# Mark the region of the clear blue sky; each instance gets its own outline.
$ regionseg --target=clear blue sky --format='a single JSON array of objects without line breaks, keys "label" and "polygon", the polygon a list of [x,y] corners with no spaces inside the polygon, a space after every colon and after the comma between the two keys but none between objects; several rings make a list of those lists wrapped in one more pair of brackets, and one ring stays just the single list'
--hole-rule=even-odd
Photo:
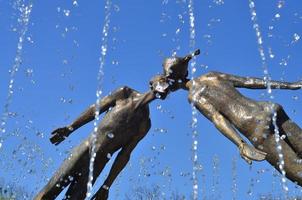
[{"label": "clear blue sky", "polygon": [[[7,129],[9,136],[5,141],[1,152],[0,175],[8,182],[17,184],[34,193],[41,188],[66,157],[71,147],[76,145],[92,131],[92,123],[78,130],[57,148],[48,141],[51,130],[69,123],[91,104],[95,102],[101,44],[102,30],[104,23],[104,1],[77,1],[78,6],[73,5],[73,1],[50,0],[52,1],[34,1],[28,29],[23,46],[22,63],[16,76],[13,97],[9,109],[12,114],[8,121]],[[127,85],[141,92],[147,91],[149,79],[162,71],[161,64],[164,57],[168,56],[179,46],[178,55],[185,55],[190,51],[189,42],[189,22],[187,1],[141,1],[137,0],[127,1],[114,0],[111,12],[108,48],[104,69],[105,76],[102,86],[105,95],[119,86]],[[192,170],[191,153],[191,108],[187,101],[187,93],[179,90],[164,101],[156,100],[151,105],[152,128],[149,133],[134,151],[130,163],[111,190],[111,199],[123,199],[126,194],[132,191],[132,187],[159,185],[164,193],[177,191],[189,198],[192,191],[191,174]],[[232,1],[194,0],[194,10],[196,30],[196,47],[200,48],[202,53],[197,59],[197,76],[212,70],[246,76],[264,77],[258,50],[255,32],[250,17],[248,1]],[[215,199],[230,199],[235,195],[237,199],[256,199],[262,194],[278,195],[281,191],[280,178],[274,176],[273,168],[265,162],[255,163],[250,167],[240,157],[238,151],[232,143],[221,135],[203,115],[198,115],[199,145],[198,149],[199,161],[203,168],[198,175],[200,192],[200,198]],[[262,33],[269,71],[273,80],[297,81],[302,79],[302,47],[300,39],[294,41],[295,36],[302,36],[302,3],[296,0],[286,1],[278,9],[278,1],[259,1],[255,1],[258,20]],[[9,72],[14,62],[19,34],[17,23],[19,12],[13,8],[13,1],[0,0],[0,102],[2,114],[8,89]],[[301,91],[281,91],[273,90],[274,101],[282,104],[292,119],[302,126]],[[246,96],[263,101],[266,91],[241,90]],[[301,191],[288,181],[291,195],[302,195]],[[104,181],[105,170],[99,181]],[[274,56],[269,57],[269,48]],[[236,194],[231,189],[236,185]]]}]

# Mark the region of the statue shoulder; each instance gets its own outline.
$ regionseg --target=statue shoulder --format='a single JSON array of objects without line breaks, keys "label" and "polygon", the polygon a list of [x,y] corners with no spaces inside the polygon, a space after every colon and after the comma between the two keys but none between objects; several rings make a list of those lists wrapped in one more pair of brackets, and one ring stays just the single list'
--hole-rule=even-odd
[{"label": "statue shoulder", "polygon": [[215,80],[220,79],[218,78],[222,75],[221,74],[220,72],[213,71],[209,71],[211,72],[207,72],[207,73],[193,79],[190,81],[194,81],[198,82],[205,81]]},{"label": "statue shoulder", "polygon": [[135,94],[140,94],[139,92],[132,88],[128,86],[123,86],[118,88],[114,91],[117,92],[122,93],[127,96],[129,96],[129,95],[134,93]]}]

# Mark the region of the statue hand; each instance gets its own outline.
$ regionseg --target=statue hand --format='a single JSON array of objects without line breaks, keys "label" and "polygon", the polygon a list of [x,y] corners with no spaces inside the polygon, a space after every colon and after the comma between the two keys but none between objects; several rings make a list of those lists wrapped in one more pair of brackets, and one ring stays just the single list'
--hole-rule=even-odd
[{"label": "statue hand", "polygon": [[266,154],[268,154],[255,148],[245,143],[242,143],[239,147],[240,154],[243,159],[249,164],[252,164],[252,160],[259,161],[265,160]]},{"label": "statue hand", "polygon": [[302,89],[302,81],[299,81],[292,83],[291,86],[292,89]]},{"label": "statue hand", "polygon": [[72,132],[72,128],[70,127],[62,127],[64,128],[59,128],[55,130],[51,133],[52,136],[50,138],[51,143],[55,144],[56,145],[57,145],[63,141],[64,141],[66,137],[68,137],[71,132]]},{"label": "statue hand", "polygon": [[109,190],[103,188],[102,187],[92,199],[95,200],[106,200],[108,199],[109,191]]}]

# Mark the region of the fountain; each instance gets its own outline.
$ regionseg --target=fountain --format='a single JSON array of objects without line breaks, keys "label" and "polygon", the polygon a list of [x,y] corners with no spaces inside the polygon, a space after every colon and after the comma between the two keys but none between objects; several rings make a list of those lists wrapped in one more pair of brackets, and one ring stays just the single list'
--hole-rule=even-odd
[{"label": "fountain", "polygon": [[[87,186],[87,190],[86,199],[90,199],[88,198],[91,197],[92,186],[93,180],[94,163],[96,155],[95,145],[96,145],[98,126],[97,128],[100,119],[99,118],[99,112],[100,108],[99,107],[102,95],[102,84],[104,73],[105,57],[106,57],[108,45],[107,46],[108,40],[108,35],[110,22],[111,6],[112,2],[109,0],[106,1],[105,10],[105,16],[104,25],[102,33],[102,42],[101,49],[100,66],[97,79],[98,81],[98,85],[97,89],[96,94],[97,99],[95,105],[97,105],[95,111],[95,117],[93,135],[93,144],[90,151],[91,156],[90,154],[89,172],[89,176]],[[114,137],[114,135],[113,135],[109,137]]]},{"label": "fountain", "polygon": [[[0,182],[18,190],[18,194],[26,194],[24,199],[30,199],[48,180],[72,148],[97,127],[97,122],[102,119],[101,114],[93,125],[86,127],[57,147],[50,144],[48,140],[50,132],[55,128],[69,122],[82,111],[85,106],[98,101],[109,92],[122,85],[128,85],[142,92],[147,90],[147,80],[157,73],[161,72],[162,55],[157,55],[159,49],[167,55],[184,55],[197,47],[201,48],[202,55],[191,63],[191,77],[196,77],[208,70],[219,71],[242,75],[265,76],[269,86],[270,76],[292,81],[301,78],[301,70],[297,67],[301,61],[297,52],[302,49],[300,42],[302,14],[293,7],[302,7],[294,3],[282,1],[275,5],[276,9],[283,8],[282,13],[270,10],[263,3],[256,1],[249,1],[254,29],[258,38],[255,44],[249,17],[247,2],[239,3],[219,1],[184,1],[142,2],[136,1],[132,3],[112,1],[98,2],[71,1],[67,2],[56,0],[42,4],[38,2],[15,0],[22,9],[17,12],[10,9],[8,3],[0,0],[0,24],[5,24],[3,19],[16,19],[23,9],[18,32],[12,31],[16,23],[14,22],[0,29],[0,47],[4,56],[0,56],[1,89],[0,105],[4,105],[1,120],[1,131],[6,133],[1,135],[1,166],[0,175],[5,180]],[[211,199],[260,199],[264,196],[283,197],[302,196],[301,189],[275,172],[265,162],[253,163],[253,167],[249,168],[238,155],[238,151],[216,132],[201,115],[187,104],[186,93],[180,91],[172,94],[163,102],[158,100],[151,105],[152,126],[149,133],[134,151],[130,161],[131,165],[126,168],[111,189],[110,198],[117,199],[132,198],[147,195],[154,191],[158,199]],[[269,88],[265,94],[283,105],[294,121],[301,122],[300,99],[300,91],[293,93],[274,92],[273,96]],[[87,199],[100,187],[110,168],[106,167],[94,186],[88,183]],[[286,27],[283,20],[290,18],[287,24],[293,24],[290,33],[280,32],[280,37],[273,33],[274,29]],[[256,44],[263,54],[266,68],[259,68]],[[262,99],[259,92],[246,92],[247,96]],[[284,49],[275,47],[278,37],[281,45],[286,42]],[[90,167],[90,182],[95,179],[91,162]],[[167,23],[160,23],[160,16],[166,19]],[[274,20],[279,20],[277,25],[270,21],[273,15]],[[6,39],[12,46],[4,46]],[[116,155],[112,155],[109,164],[113,161]],[[93,148],[90,160],[94,160]],[[258,21],[253,21],[254,12]],[[275,123],[275,133],[279,132]],[[162,16],[163,8],[167,15]],[[17,43],[17,53],[10,57],[16,50]],[[276,141],[283,139],[276,136]],[[264,10],[270,14],[262,14]]]},{"label": "fountain", "polygon": [[[264,49],[263,44],[263,40],[260,29],[259,25],[257,22],[256,10],[254,1],[253,0],[249,0],[249,4],[251,15],[251,19],[253,23],[253,27],[255,30],[257,38],[258,49],[262,63],[263,70],[264,74],[264,80],[266,81],[267,89],[267,93],[270,99],[274,99],[274,96],[272,95],[271,80],[271,79],[268,68]],[[277,125],[277,112],[275,109],[273,103],[271,107],[273,126],[274,124],[275,139],[277,144],[276,148],[278,152],[279,160],[279,168],[281,172],[282,176],[282,187],[285,193],[285,198],[287,198],[288,187],[287,187],[286,183],[286,179],[285,175],[286,173],[284,169],[284,160],[282,151],[282,147],[280,143],[280,137],[279,128]]]},{"label": "fountain", "polygon": [[6,133],[6,124],[9,116],[10,104],[11,104],[14,92],[15,78],[18,71],[22,62],[23,45],[28,28],[28,26],[33,5],[33,3],[29,1],[28,6],[25,1],[21,0],[19,0],[14,3],[16,10],[21,13],[19,13],[18,22],[20,27],[18,40],[17,47],[16,55],[14,59],[14,63],[10,71],[10,77],[8,87],[8,92],[4,105],[4,111],[1,118],[0,132],[1,132],[0,144],[0,148],[2,147],[2,143],[5,138],[3,138]]}]

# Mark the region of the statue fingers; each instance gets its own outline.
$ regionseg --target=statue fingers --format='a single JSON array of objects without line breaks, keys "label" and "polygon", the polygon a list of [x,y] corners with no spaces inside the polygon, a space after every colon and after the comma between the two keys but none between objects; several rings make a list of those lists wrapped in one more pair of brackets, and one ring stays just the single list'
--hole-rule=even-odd
[{"label": "statue fingers", "polygon": [[299,81],[292,83],[291,88],[294,89],[302,89],[302,81]]},{"label": "statue fingers", "polygon": [[266,157],[267,153],[264,152],[257,149],[256,150],[257,153],[255,155],[257,161],[261,161],[266,159]]},{"label": "statue fingers", "polygon": [[53,135],[58,134],[62,134],[60,133],[64,132],[65,128],[58,128],[54,130],[54,132],[53,130],[51,134]]},{"label": "statue fingers", "polygon": [[298,81],[298,86],[301,90],[302,88],[302,81]]},{"label": "statue fingers", "polygon": [[51,135],[53,135],[57,134],[58,130],[57,132],[58,129],[57,129],[53,131],[52,130]]},{"label": "statue fingers", "polygon": [[246,155],[251,159],[256,161],[260,161],[265,160],[267,154],[264,152],[254,148]]},{"label": "statue fingers", "polygon": [[267,153],[258,149],[255,149],[255,151],[259,154],[261,154],[265,156],[267,155]]},{"label": "statue fingers", "polygon": [[50,137],[50,142],[53,144],[57,145],[62,142],[65,138],[66,137],[62,137],[62,136],[58,134],[55,134]]},{"label": "statue fingers", "polygon": [[247,157],[243,155],[240,156],[250,165],[252,164],[252,160]]},{"label": "statue fingers", "polygon": [[53,144],[57,142],[57,135],[53,135],[49,138],[51,143],[53,143]]},{"label": "statue fingers", "polygon": [[200,53],[200,49],[199,49],[195,50],[195,52],[193,54],[193,56],[199,55]]}]

